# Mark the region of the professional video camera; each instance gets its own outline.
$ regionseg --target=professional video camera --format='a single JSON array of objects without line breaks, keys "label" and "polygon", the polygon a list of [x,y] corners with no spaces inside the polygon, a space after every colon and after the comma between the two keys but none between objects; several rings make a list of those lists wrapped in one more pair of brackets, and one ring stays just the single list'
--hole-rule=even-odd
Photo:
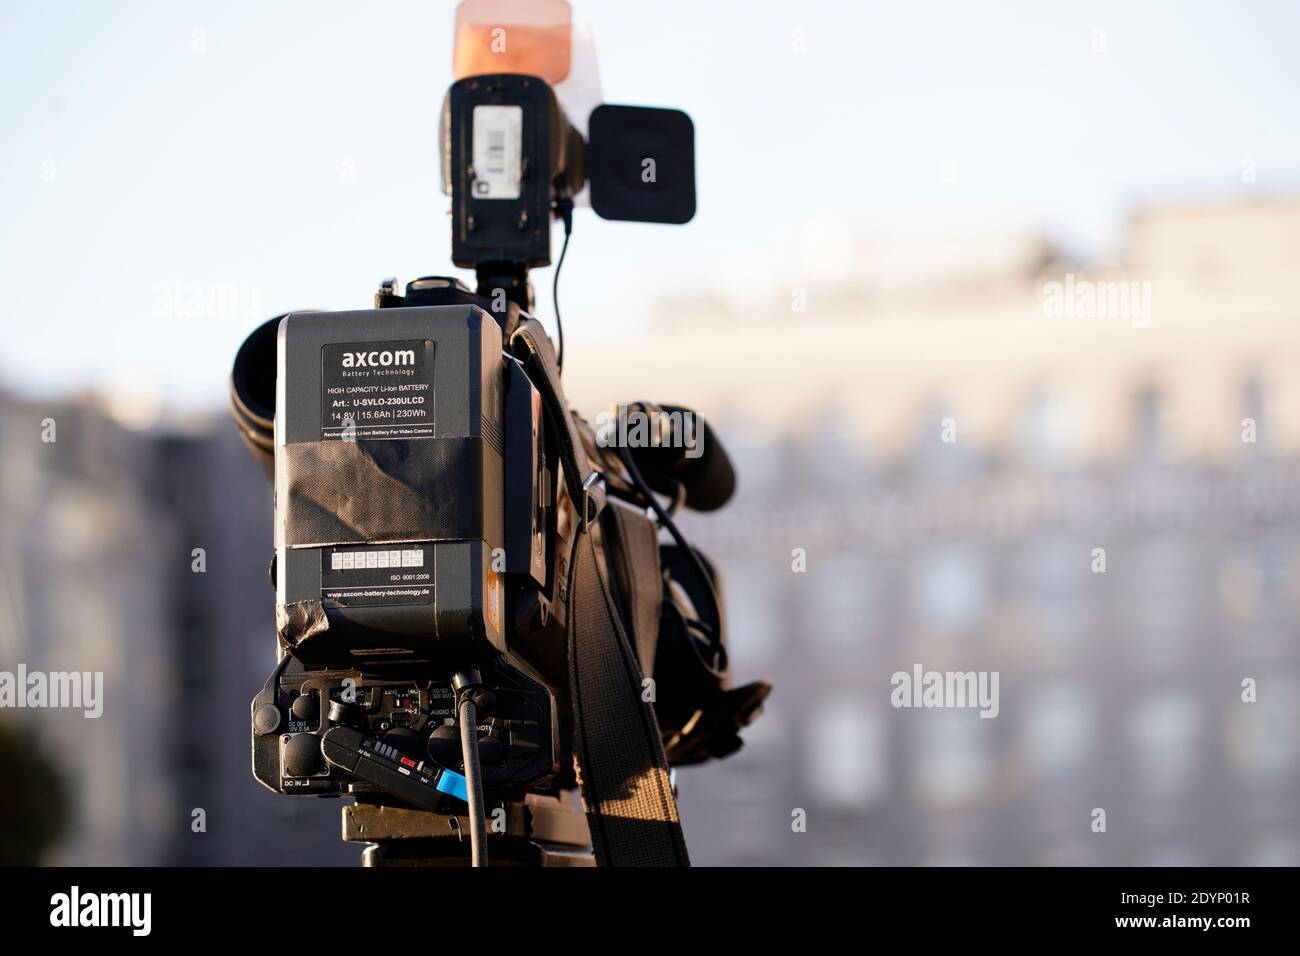
[{"label": "professional video camera", "polygon": [[[452,261],[477,273],[474,291],[450,277],[382,282],[371,311],[289,313],[260,326],[239,349],[232,375],[232,411],[241,433],[275,480],[275,585],[279,664],[252,704],[253,771],[260,783],[281,794],[358,797],[344,813],[345,838],[369,842],[367,864],[455,861],[465,816],[475,865],[486,862],[490,816],[494,860],[532,863],[686,864],[669,768],[731,754],[771,688],[765,682],[730,688],[721,577],[705,557],[687,543],[672,517],[680,506],[708,512],[725,504],[735,485],[733,469],[713,431],[691,410],[642,402],[622,405],[600,431],[569,410],[560,386],[563,335],[557,352],[534,316],[529,269],[550,264],[551,219],[563,221],[567,248],[575,196],[588,185],[593,206],[604,218],[685,223],[694,213],[693,127],[679,111],[601,105],[589,117],[586,138],[570,124],[551,85],[568,71],[568,7],[564,2],[530,4],[528,18],[502,23],[498,0],[468,0],[458,10],[457,78],[443,104],[441,140],[443,184],[452,199]],[[509,60],[494,44],[503,33],[524,51]],[[588,826],[565,794],[578,788]],[[535,20],[540,8],[556,11],[549,22]]]}]

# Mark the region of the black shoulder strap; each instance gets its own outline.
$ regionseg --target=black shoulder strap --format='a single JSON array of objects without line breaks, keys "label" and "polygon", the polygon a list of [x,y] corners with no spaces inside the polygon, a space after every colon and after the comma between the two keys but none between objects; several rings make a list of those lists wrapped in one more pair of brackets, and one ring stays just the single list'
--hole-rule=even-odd
[{"label": "black shoulder strap", "polygon": [[669,779],[668,768],[652,703],[645,699],[642,671],[620,620],[605,568],[599,559],[596,517],[604,504],[604,491],[590,466],[575,423],[565,402],[550,342],[536,319],[527,319],[511,334],[511,353],[524,364],[541,394],[559,444],[559,455],[568,488],[582,514],[569,565],[566,613],[570,694],[574,719],[574,751],[580,791],[589,824],[598,866],[687,866],[689,860]]},{"label": "black shoulder strap", "polygon": [[641,510],[611,502],[602,514],[600,523],[601,545],[607,570],[630,644],[634,648],[643,676],[653,676],[664,598],[657,525]]}]

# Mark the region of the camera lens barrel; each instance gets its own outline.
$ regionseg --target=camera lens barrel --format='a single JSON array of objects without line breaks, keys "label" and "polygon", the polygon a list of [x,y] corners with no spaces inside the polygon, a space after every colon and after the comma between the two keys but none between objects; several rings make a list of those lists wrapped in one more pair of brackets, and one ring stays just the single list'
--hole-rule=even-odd
[{"label": "camera lens barrel", "polygon": [[241,437],[269,475],[274,475],[274,424],[278,326],[285,315],[279,315],[262,324],[248,336],[237,352],[231,375],[231,413]]}]

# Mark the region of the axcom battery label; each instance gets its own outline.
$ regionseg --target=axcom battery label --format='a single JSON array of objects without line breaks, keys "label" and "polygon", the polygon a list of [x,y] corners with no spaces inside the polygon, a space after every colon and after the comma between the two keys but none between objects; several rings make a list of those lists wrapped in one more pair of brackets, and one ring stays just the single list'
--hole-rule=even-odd
[{"label": "axcom battery label", "polygon": [[402,604],[432,604],[434,599],[433,546],[431,542],[412,544],[396,544],[373,546],[325,548],[322,552],[322,597],[332,600],[343,606],[368,606]]},{"label": "axcom battery label", "polygon": [[434,341],[426,339],[325,345],[322,350],[322,381],[323,385],[321,435],[323,440],[386,439],[406,439],[431,437],[435,434],[434,381]]}]

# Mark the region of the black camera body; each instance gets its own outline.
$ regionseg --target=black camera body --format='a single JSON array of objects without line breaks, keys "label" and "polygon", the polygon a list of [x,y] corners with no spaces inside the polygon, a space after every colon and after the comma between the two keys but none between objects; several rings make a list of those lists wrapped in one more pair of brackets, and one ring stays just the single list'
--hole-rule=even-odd
[{"label": "black camera body", "polygon": [[[286,795],[339,796],[471,819],[475,863],[485,858],[484,800],[494,805],[580,788],[596,861],[682,864],[687,859],[667,767],[723,757],[740,747],[739,729],[756,717],[771,687],[764,682],[730,688],[721,576],[682,536],[671,516],[678,506],[712,511],[730,498],[736,478],[717,438],[690,410],[639,403],[618,412],[650,419],[649,447],[610,446],[567,406],[560,383],[561,358],[534,317],[529,268],[550,263],[550,219],[563,218],[567,235],[590,153],[596,211],[606,217],[682,223],[695,211],[690,119],[678,111],[602,106],[592,115],[590,144],[575,132],[542,79],[506,74],[458,80],[443,106],[443,175],[452,199],[453,260],[476,271],[476,290],[446,277],[382,283],[371,310],[292,313],[270,321],[248,336],[232,372],[232,410],[238,430],[275,481],[275,556],[272,564],[279,663],[252,705],[253,771],[263,786]],[[664,170],[667,179],[644,178],[641,169]]]},{"label": "black camera body", "polygon": [[[290,314],[278,320],[276,336],[275,499],[276,552],[273,567],[282,662],[254,703],[254,771],[259,781],[278,792],[316,795],[371,792],[376,788],[319,759],[317,740],[294,741],[299,734],[323,739],[334,725],[329,708],[351,715],[372,736],[405,757],[450,770],[461,763],[459,740],[445,729],[455,716],[450,674],[476,667],[495,701],[480,727],[485,787],[501,795],[551,791],[562,760],[554,685],[563,680],[564,603],[554,598],[564,578],[567,537],[558,532],[574,526],[571,503],[556,478],[555,452],[547,447],[540,396],[519,363],[503,351],[502,326],[453,280],[428,279],[411,285],[438,304],[348,312]],[[296,720],[296,707],[317,719]]]}]

